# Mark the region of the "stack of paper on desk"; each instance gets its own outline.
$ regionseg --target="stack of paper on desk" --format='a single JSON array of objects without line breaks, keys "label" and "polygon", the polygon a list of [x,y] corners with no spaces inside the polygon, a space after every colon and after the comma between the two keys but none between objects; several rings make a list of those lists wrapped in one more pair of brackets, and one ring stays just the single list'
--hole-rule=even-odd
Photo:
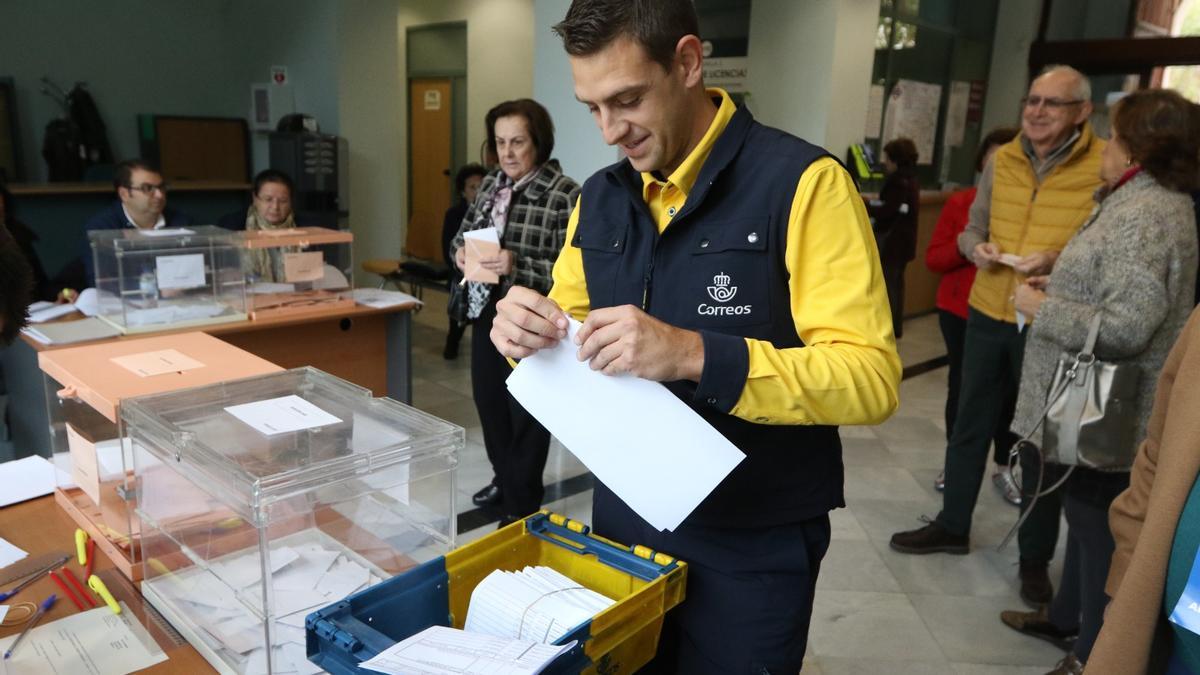
[{"label": "stack of paper on desk", "polygon": [[485,634],[503,638],[533,640],[544,643],[554,642],[574,628],[612,605],[614,601],[588,589],[549,567],[527,567],[521,572],[495,571],[478,584],[472,593],[464,628],[469,632]]},{"label": "stack of paper on desk", "polygon": [[531,641],[511,640],[480,635],[442,626],[433,626],[391,647],[372,658],[359,664],[359,668],[395,675],[462,675],[466,674],[507,675],[535,675],[541,672],[560,655],[574,647],[574,641],[561,647],[539,644]]}]

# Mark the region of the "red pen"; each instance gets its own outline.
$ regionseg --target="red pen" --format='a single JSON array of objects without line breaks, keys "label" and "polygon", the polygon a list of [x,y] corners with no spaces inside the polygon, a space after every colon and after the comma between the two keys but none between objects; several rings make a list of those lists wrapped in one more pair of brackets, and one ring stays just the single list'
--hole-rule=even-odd
[{"label": "red pen", "polygon": [[93,568],[95,548],[95,540],[89,537],[87,544],[87,560],[83,578],[87,579],[91,577]]},{"label": "red pen", "polygon": [[56,585],[57,585],[79,610],[85,610],[83,605],[68,585],[52,570],[49,575]]},{"label": "red pen", "polygon": [[63,575],[67,580],[84,598],[90,607],[94,607],[97,606],[96,602],[68,568],[64,567],[61,571]]}]

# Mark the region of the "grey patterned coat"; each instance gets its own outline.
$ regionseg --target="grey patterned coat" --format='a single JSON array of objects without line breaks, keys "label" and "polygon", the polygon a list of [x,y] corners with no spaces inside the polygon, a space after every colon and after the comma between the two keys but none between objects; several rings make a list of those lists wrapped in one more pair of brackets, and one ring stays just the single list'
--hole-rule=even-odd
[{"label": "grey patterned coat", "polygon": [[[1063,250],[1054,267],[1044,301],[1027,336],[1017,408],[1011,429],[1022,436],[1036,425],[1043,411],[1059,358],[1064,350],[1076,353],[1083,348],[1091,320],[1097,311],[1103,313],[1095,353],[1102,361],[1135,363],[1141,374],[1136,408],[1137,440],[1144,437],[1158,377],[1169,350],[1185,324],[1192,309],[1197,269],[1197,236],[1193,202],[1189,195],[1163,187],[1144,171],[1104,198]],[[1041,430],[1031,441],[1041,445]]]},{"label": "grey patterned coat", "polygon": [[[502,295],[514,284],[531,288],[546,295],[552,286],[552,269],[565,243],[567,226],[579,193],[579,185],[572,179],[564,175],[557,161],[552,159],[540,167],[531,182],[513,196],[501,242],[502,247],[513,251],[513,272],[501,279]],[[459,231],[451,244],[451,255],[464,245],[463,232],[485,228],[492,225],[490,216],[500,170],[496,168],[483,179],[475,202],[469,207]]]}]

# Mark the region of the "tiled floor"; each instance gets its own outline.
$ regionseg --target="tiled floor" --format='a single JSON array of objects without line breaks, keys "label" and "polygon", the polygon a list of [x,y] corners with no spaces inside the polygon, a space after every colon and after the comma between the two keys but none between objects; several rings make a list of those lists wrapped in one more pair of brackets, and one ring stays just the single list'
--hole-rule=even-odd
[{"label": "tiled floor", "polygon": [[[1020,675],[1046,673],[1063,655],[1048,644],[1017,634],[1000,623],[997,615],[1003,609],[1024,607],[1017,594],[1015,543],[1000,553],[994,550],[1018,515],[985,480],[975,516],[971,555],[905,556],[890,551],[887,541],[893,532],[920,526],[919,515],[935,515],[942,500],[931,484],[941,467],[944,450],[943,410],[947,370],[943,367],[903,381],[900,408],[894,417],[878,427],[846,427],[841,430],[844,446],[846,508],[832,513],[833,541],[820,573],[805,671],[829,675],[889,673],[899,674]],[[492,477],[471,395],[469,366],[470,330],[464,338],[459,360],[442,359],[445,332],[444,293],[426,291],[427,304],[414,321],[414,405],[467,428],[467,445],[458,470],[459,513],[474,510],[469,497]],[[935,316],[908,321],[899,348],[906,367],[945,354]],[[555,441],[544,473],[547,485],[586,473],[586,469]],[[551,509],[588,523],[591,516],[591,490],[549,503]],[[494,523],[459,533],[459,543],[466,543],[495,529]]]}]

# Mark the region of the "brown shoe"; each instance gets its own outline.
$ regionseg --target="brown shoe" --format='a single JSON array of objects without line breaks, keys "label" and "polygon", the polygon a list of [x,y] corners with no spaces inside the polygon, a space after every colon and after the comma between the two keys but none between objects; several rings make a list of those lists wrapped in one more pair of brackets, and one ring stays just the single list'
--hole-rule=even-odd
[{"label": "brown shoe", "polygon": [[946,530],[943,526],[936,522],[931,522],[924,527],[914,530],[894,534],[890,541],[890,547],[899,552],[911,554],[925,554],[941,552],[959,555],[966,555],[969,551],[969,537],[965,535],[955,535]]},{"label": "brown shoe", "polygon": [[1056,666],[1054,670],[1050,671],[1047,675],[1083,675],[1085,664],[1079,660],[1074,654],[1069,652]]},{"label": "brown shoe", "polygon": [[1078,630],[1072,631],[1063,630],[1055,625],[1049,620],[1047,607],[1043,607],[1036,611],[1028,612],[1009,610],[1001,612],[1000,618],[1003,623],[1013,629],[1024,634],[1044,640],[1065,651],[1071,650],[1078,635]]},{"label": "brown shoe", "polygon": [[1053,595],[1053,587],[1048,574],[1048,563],[1035,562],[1021,560],[1019,568],[1019,577],[1021,582],[1020,597],[1032,608],[1036,609],[1051,602]]}]

